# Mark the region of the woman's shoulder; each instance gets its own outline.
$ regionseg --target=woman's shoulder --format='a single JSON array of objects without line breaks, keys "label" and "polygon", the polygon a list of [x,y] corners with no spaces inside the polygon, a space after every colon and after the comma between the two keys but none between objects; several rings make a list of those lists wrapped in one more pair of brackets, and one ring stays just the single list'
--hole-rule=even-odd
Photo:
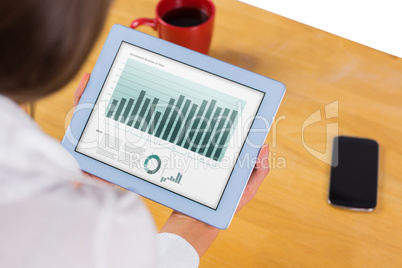
[{"label": "woman's shoulder", "polygon": [[0,184],[3,188],[12,183],[24,185],[28,185],[34,181],[36,185],[53,183],[62,179],[70,179],[79,178],[82,174],[75,160],[60,144],[57,140],[47,135],[38,127],[34,121],[19,108],[17,104],[7,98],[0,96],[0,124],[2,127],[0,133]]}]

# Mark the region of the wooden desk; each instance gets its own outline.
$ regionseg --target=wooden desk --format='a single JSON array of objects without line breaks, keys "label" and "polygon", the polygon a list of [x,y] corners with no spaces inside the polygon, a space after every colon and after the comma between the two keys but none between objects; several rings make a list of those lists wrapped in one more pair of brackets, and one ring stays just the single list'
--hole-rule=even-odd
[{"label": "wooden desk", "polygon": [[[202,267],[402,267],[402,157],[402,59],[380,52],[296,22],[233,0],[216,0],[217,15],[213,40],[210,55],[222,60],[283,82],[287,85],[287,92],[277,117],[277,121],[267,140],[271,147],[271,171],[254,200],[236,216],[228,230],[222,232],[214,244],[201,260]],[[338,127],[339,134],[374,138],[380,143],[380,167],[378,207],[373,213],[352,212],[334,208],[326,203],[330,166],[307,151],[325,152],[327,139],[331,139],[337,131],[330,131],[327,138],[327,126]],[[72,108],[73,92],[83,73],[91,71],[110,28],[115,23],[129,25],[132,19],[143,16],[153,16],[156,0],[115,0],[103,32],[91,54],[76,78],[60,92],[40,102],[37,106],[37,120],[46,132],[58,139],[62,139],[67,112]],[[162,226],[171,211],[167,208],[146,200],[158,227]],[[321,111],[322,120],[303,128],[303,124],[315,111]],[[326,119],[325,108],[330,103],[336,106],[329,109],[335,117]],[[142,31],[155,35],[151,28],[141,27]]]}]

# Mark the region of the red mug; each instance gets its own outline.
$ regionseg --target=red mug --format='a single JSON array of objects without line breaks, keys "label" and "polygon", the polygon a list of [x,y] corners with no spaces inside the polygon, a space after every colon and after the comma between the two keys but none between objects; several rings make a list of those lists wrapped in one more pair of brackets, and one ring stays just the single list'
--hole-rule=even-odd
[{"label": "red mug", "polygon": [[150,26],[158,32],[160,38],[202,53],[206,54],[208,53],[212,37],[214,17],[215,17],[215,8],[211,0],[161,0],[156,7],[156,18],[152,19],[148,18],[141,18],[134,20],[131,24],[131,28],[135,29],[137,26],[144,25]]}]

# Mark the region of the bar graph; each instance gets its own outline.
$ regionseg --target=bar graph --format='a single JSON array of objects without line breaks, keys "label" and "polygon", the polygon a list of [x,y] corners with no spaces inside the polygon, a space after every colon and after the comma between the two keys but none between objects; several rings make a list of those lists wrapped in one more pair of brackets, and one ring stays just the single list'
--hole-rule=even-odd
[{"label": "bar graph", "polygon": [[175,183],[180,184],[182,177],[184,176],[179,172],[176,177],[171,176],[169,177],[163,177],[162,175],[160,182],[165,182],[167,180],[171,181]]},{"label": "bar graph", "polygon": [[110,119],[149,134],[193,152],[216,161],[221,161],[227,149],[230,140],[238,122],[239,117],[246,102],[240,99],[167,72],[136,60],[128,59],[122,71],[106,109],[105,116]]}]

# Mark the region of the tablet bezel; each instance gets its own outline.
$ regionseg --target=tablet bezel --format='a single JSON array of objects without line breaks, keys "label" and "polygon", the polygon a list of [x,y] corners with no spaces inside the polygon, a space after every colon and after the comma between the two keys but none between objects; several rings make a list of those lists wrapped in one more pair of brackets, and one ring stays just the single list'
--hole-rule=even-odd
[{"label": "tablet bezel", "polygon": [[[239,163],[243,163],[245,159],[257,156],[260,147],[264,142],[279,106],[285,92],[285,85],[282,83],[188,49],[179,46],[163,40],[120,25],[114,25],[111,29],[103,48],[98,58],[86,88],[80,100],[79,111],[74,114],[62,142],[63,146],[76,158],[82,170],[104,179],[131,191],[221,229],[225,229],[229,226],[249,177],[253,169],[251,165],[244,167],[240,167]],[[218,206],[217,209],[213,209],[137,177],[98,161],[75,151],[76,147],[107,76],[122,42],[128,43],[216,75],[265,93],[256,116],[263,116],[269,123],[269,127],[261,120],[254,120],[247,137],[256,146],[252,146],[247,142],[245,142],[231,174]]]}]

